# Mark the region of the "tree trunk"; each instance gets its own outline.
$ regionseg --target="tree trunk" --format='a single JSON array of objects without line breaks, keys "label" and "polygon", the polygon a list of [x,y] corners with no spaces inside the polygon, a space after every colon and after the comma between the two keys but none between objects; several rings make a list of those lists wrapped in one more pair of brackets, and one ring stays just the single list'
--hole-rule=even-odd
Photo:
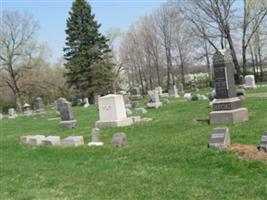
[{"label": "tree trunk", "polygon": [[261,49],[259,45],[258,47],[258,54],[259,60],[260,72],[261,80],[263,80],[264,74],[263,69],[263,65],[261,53]]}]

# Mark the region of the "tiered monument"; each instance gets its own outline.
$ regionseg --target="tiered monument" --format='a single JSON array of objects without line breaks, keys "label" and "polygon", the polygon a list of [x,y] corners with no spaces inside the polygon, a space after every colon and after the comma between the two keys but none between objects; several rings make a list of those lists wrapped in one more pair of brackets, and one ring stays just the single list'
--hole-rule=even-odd
[{"label": "tiered monument", "polygon": [[248,120],[248,112],[247,108],[241,107],[241,101],[236,95],[234,76],[234,68],[233,64],[230,50],[224,49],[215,53],[213,57],[214,79],[215,88],[216,92],[216,96],[213,105],[213,110],[209,116],[210,120],[210,124],[236,123],[243,122]]}]

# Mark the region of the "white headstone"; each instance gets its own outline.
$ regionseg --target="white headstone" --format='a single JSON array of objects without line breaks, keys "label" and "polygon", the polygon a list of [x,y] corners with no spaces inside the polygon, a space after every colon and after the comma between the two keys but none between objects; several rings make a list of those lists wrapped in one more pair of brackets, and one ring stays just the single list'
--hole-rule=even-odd
[{"label": "white headstone", "polygon": [[168,91],[169,96],[172,97],[176,98],[180,96],[178,94],[178,90],[176,86],[177,85],[174,85],[170,86],[170,87]]},{"label": "white headstone", "polygon": [[255,76],[253,75],[246,75],[245,77],[245,81],[244,88],[250,89],[254,89],[257,88],[255,81]]},{"label": "white headstone", "polygon": [[147,107],[150,108],[158,108],[162,106],[162,103],[160,102],[159,95],[158,91],[154,90],[152,91],[148,91],[148,100]]},{"label": "white headstone", "polygon": [[102,146],[103,144],[103,142],[101,142],[100,137],[100,129],[98,128],[93,128],[91,132],[91,142],[88,143],[88,146]]},{"label": "white headstone", "polygon": [[123,96],[121,95],[117,95],[111,94],[99,98],[99,114],[100,120],[96,122],[96,127],[99,128],[108,127],[127,126],[132,124],[133,123],[131,118],[127,118],[126,113],[125,105],[124,103]]},{"label": "white headstone", "polygon": [[12,119],[10,118],[16,118],[17,116],[16,112],[14,108],[9,108],[8,111],[8,118]]},{"label": "white headstone", "polygon": [[88,98],[84,98],[84,103],[86,103],[82,106],[86,108],[90,106]]}]

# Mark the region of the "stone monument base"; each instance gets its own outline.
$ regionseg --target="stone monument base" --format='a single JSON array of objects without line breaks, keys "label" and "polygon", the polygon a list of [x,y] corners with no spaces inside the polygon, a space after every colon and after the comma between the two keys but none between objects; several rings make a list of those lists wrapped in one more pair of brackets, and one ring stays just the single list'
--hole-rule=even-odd
[{"label": "stone monument base", "polygon": [[95,127],[98,128],[113,127],[119,127],[128,126],[133,124],[133,122],[132,118],[126,118],[122,120],[110,121],[100,121],[100,120],[95,123]]},{"label": "stone monument base", "polygon": [[71,120],[67,121],[61,121],[59,124],[60,128],[68,129],[75,128],[77,123],[77,120]]},{"label": "stone monument base", "polygon": [[210,112],[209,116],[210,122],[210,124],[224,124],[229,123],[233,124],[243,122],[248,121],[249,117],[248,116],[248,112],[247,108],[240,108],[232,110],[214,111]]},{"label": "stone monument base", "polygon": [[150,102],[152,103],[147,103],[147,107],[150,108],[158,108],[162,106],[162,102]]},{"label": "stone monument base", "polygon": [[103,142],[90,142],[89,144],[88,142],[88,146],[103,146]]}]

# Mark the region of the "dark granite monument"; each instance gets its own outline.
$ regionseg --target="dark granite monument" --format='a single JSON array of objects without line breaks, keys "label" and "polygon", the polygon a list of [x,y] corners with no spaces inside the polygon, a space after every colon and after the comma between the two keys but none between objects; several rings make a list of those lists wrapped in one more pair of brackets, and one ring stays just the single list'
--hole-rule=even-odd
[{"label": "dark granite monument", "polygon": [[212,131],[211,137],[210,140],[208,147],[211,148],[225,149],[226,148],[230,146],[230,136],[229,129],[227,128],[214,128]]},{"label": "dark granite monument", "polygon": [[241,104],[240,98],[237,97],[235,88],[234,73],[234,67],[231,55],[230,50],[223,49],[215,53],[213,57],[214,79],[215,88],[216,92],[215,100],[213,104],[213,110],[210,114],[210,124],[214,124],[233,123],[243,122],[248,120],[248,110],[242,107]]},{"label": "dark granite monument", "polygon": [[139,101],[143,98],[142,97],[140,94],[140,89],[137,87],[133,87],[132,89],[131,87],[130,94],[131,94],[130,99],[133,101]]},{"label": "dark granite monument", "polygon": [[74,128],[76,125],[77,121],[75,120],[74,119],[71,106],[71,103],[66,100],[62,99],[61,100],[58,106],[59,106],[60,116],[61,116],[61,120],[60,125],[59,123],[60,128],[69,128],[67,129]]}]

